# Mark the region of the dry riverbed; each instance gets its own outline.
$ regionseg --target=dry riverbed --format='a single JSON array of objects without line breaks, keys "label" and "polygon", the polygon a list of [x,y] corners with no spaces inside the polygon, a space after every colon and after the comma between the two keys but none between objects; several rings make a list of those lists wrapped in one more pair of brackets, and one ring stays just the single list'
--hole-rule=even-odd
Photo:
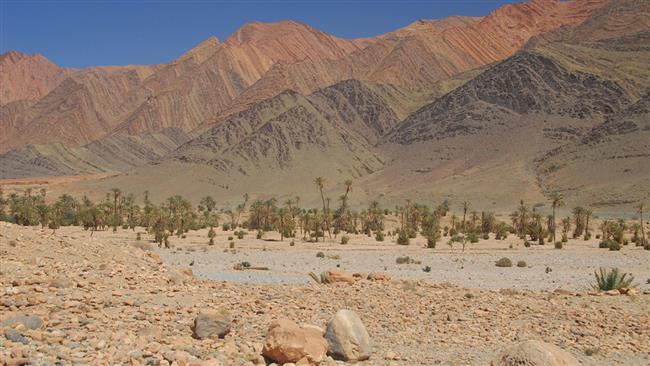
[{"label": "dry riverbed", "polygon": [[[555,250],[550,246],[525,248],[514,240],[484,241],[469,245],[464,253],[441,242],[435,250],[425,249],[419,239],[406,248],[395,245],[388,236],[383,244],[362,236],[351,236],[349,244],[290,242],[256,240],[252,232],[243,240],[235,239],[234,254],[229,247],[229,233],[218,232],[215,246],[207,246],[206,231],[190,232],[185,239],[172,238],[173,249],[151,249],[147,234],[138,242],[133,231],[98,232],[93,235],[78,228],[63,228],[55,233],[0,223],[0,277],[3,285],[0,300],[0,357],[8,363],[18,360],[35,364],[191,364],[192,359],[204,360],[202,365],[266,365],[260,353],[269,323],[282,317],[321,327],[340,309],[351,309],[360,316],[372,339],[372,357],[360,365],[486,365],[502,349],[522,340],[540,339],[566,349],[584,365],[641,365],[650,363],[650,317],[647,311],[650,301],[645,282],[648,276],[648,253],[629,246],[617,253],[597,249],[595,242],[570,241],[565,250]],[[589,295],[592,271],[599,266],[617,266],[634,274],[641,286],[635,295]],[[201,340],[193,338],[190,327],[199,311],[206,309],[226,309],[233,317],[232,331],[223,339]],[[306,274],[337,267],[354,272],[388,271],[393,281],[361,281],[351,284],[320,285],[308,282]],[[496,268],[493,261],[503,256],[526,261],[529,267]],[[36,316],[41,322],[30,328],[23,325],[1,323],[20,315]],[[237,271],[231,267],[242,261],[269,267],[268,271]],[[397,265],[394,258],[407,255],[423,263]],[[316,258],[318,251],[341,259]],[[321,365],[342,364],[327,357]],[[558,287],[572,291],[551,291]],[[196,276],[187,275],[189,267]],[[430,273],[421,269],[428,264]]]}]

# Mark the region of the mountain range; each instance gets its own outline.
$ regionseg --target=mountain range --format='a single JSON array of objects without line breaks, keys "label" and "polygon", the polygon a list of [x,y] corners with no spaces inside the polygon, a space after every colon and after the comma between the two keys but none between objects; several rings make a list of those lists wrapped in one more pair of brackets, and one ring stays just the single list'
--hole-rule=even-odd
[{"label": "mountain range", "polygon": [[116,186],[135,193],[147,189],[155,199],[179,192],[195,200],[209,192],[229,204],[246,192],[254,196],[301,196],[307,201],[316,199],[313,178],[322,175],[330,182],[328,194],[335,195],[344,179],[353,179],[358,203],[378,198],[389,204],[408,197],[426,200],[469,199],[485,209],[497,209],[522,199],[542,203],[550,192],[564,193],[568,201],[617,209],[650,197],[650,131],[648,109],[650,90],[650,4],[642,0],[538,0],[504,6],[483,17],[452,17],[440,20],[420,20],[395,31],[367,39],[341,39],[294,21],[246,24],[223,42],[212,36],[169,64],[98,67],[76,70],[58,67],[40,55],[27,55],[12,51],[0,57],[0,179],[111,173],[109,178],[84,180],[66,188],[92,193]]}]

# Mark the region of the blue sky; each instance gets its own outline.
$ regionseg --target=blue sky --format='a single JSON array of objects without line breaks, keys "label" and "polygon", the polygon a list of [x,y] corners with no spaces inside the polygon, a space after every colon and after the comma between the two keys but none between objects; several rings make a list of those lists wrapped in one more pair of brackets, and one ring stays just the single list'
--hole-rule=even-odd
[{"label": "blue sky", "polygon": [[99,65],[147,64],[169,62],[213,34],[223,41],[244,23],[255,21],[274,21],[290,19],[305,23],[323,31],[345,38],[368,37],[394,30],[418,19],[437,19],[452,15],[485,15],[503,4],[516,1],[493,0],[356,0],[304,1],[290,0],[260,1],[158,0],[111,1],[106,0],[0,0],[0,54],[12,49],[27,53],[41,53],[61,66],[82,67]]}]

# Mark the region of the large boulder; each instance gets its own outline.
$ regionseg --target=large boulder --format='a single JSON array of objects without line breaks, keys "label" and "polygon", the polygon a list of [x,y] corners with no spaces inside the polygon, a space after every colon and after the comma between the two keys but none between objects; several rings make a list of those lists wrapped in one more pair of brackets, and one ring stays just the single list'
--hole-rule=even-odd
[{"label": "large boulder", "polygon": [[544,342],[532,340],[529,340],[513,346],[504,350],[491,362],[490,366],[580,366],[580,364],[572,355],[556,346]]},{"label": "large boulder", "polygon": [[338,311],[335,315],[329,322],[325,333],[325,337],[329,346],[329,353],[333,358],[346,361],[359,361],[368,359],[371,354],[371,344],[369,335],[364,325],[358,315],[354,311],[342,309]]},{"label": "large boulder", "polygon": [[273,322],[269,327],[262,352],[264,356],[273,361],[280,363],[299,362],[319,363],[326,355],[328,346],[327,342],[323,337],[322,329],[312,326],[300,326],[290,320],[282,319]]},{"label": "large boulder", "polygon": [[222,338],[231,331],[232,320],[231,316],[227,311],[223,310],[218,311],[212,310],[202,310],[195,319],[192,327],[193,337],[198,339],[215,338]]},{"label": "large boulder", "polygon": [[353,283],[357,280],[352,273],[334,269],[330,269],[324,273],[324,279],[326,283],[333,283],[340,282],[349,283]]}]

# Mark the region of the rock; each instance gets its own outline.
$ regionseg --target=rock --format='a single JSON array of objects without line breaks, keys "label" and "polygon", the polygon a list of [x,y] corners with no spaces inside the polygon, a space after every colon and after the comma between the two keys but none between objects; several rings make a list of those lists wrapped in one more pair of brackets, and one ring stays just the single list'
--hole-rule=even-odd
[{"label": "rock", "polygon": [[74,286],[74,282],[67,278],[63,277],[58,277],[49,282],[50,287],[61,288],[69,288]]},{"label": "rock", "polygon": [[193,337],[198,339],[215,338],[222,338],[231,331],[232,320],[231,315],[225,310],[216,311],[212,310],[202,310],[197,316],[192,327],[193,333]]},{"label": "rock", "polygon": [[13,342],[25,344],[26,345],[30,343],[29,340],[16,330],[11,328],[7,328],[6,330],[5,328],[4,334],[5,338]]},{"label": "rock", "polygon": [[44,323],[42,319],[36,315],[19,315],[7,319],[1,322],[0,326],[5,327],[11,327],[16,324],[22,324],[26,329],[33,330],[38,329],[42,327]]},{"label": "rock", "polygon": [[282,319],[273,322],[269,327],[263,348],[262,354],[266,357],[281,364],[285,364],[289,362],[296,363],[305,358],[311,363],[319,363],[325,356],[327,352],[327,342],[323,337],[321,330],[316,327],[301,327],[292,321],[286,319]]},{"label": "rock", "polygon": [[368,280],[377,281],[390,281],[391,277],[389,273],[385,272],[374,272],[369,274],[367,278]]},{"label": "rock", "polygon": [[539,341],[529,340],[513,346],[503,351],[491,362],[490,366],[579,366],[580,364],[571,354],[551,344]]},{"label": "rock", "polygon": [[333,270],[326,271],[324,275],[325,275],[325,282],[328,283],[344,282],[345,283],[352,283],[356,282],[355,277],[351,273],[339,270],[331,269]]},{"label": "rock", "polygon": [[325,333],[325,337],[329,345],[329,354],[336,359],[347,361],[359,361],[368,359],[371,354],[371,348],[370,337],[358,315],[354,311],[342,309],[338,311],[329,322]]},{"label": "rock", "polygon": [[168,276],[169,282],[177,285],[181,285],[190,282],[190,278],[188,276],[181,273],[177,271],[169,271]]}]

